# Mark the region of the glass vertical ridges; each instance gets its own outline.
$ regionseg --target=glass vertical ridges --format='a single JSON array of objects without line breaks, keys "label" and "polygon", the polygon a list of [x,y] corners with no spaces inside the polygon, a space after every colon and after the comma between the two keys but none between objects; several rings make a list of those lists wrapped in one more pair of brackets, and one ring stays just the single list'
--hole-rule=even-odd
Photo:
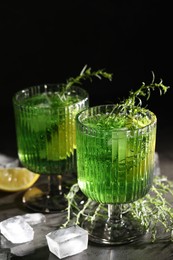
[{"label": "glass vertical ridges", "polygon": [[156,128],[156,116],[151,111],[151,122],[149,125],[133,130],[128,130],[124,128],[114,129],[103,129],[94,125],[94,121],[91,120],[90,124],[85,125],[85,119],[91,117],[92,119],[95,115],[108,114],[113,110],[113,105],[107,105],[90,108],[79,114],[77,121],[77,149],[78,179],[80,188],[88,197],[101,203],[111,204],[116,203],[128,203],[143,197],[149,190],[151,186],[153,177],[155,148]]}]

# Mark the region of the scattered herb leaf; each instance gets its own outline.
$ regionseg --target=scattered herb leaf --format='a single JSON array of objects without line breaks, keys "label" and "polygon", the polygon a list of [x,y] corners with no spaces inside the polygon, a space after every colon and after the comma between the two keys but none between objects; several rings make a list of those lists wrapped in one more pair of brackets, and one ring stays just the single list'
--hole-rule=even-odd
[{"label": "scattered herb leaf", "polygon": [[[173,181],[169,181],[166,176],[156,176],[154,179],[153,185],[149,193],[144,197],[130,204],[130,211],[134,218],[138,219],[145,228],[148,231],[146,232],[151,234],[151,241],[154,242],[159,238],[160,230],[161,228],[163,233],[168,235],[169,240],[173,242],[173,206],[170,202],[173,198]],[[80,192],[78,184],[74,184],[71,188],[69,192],[66,197],[68,200],[67,217],[66,221],[63,225],[63,227],[74,224],[78,225],[82,224],[80,222],[81,217],[86,218],[92,222],[94,221],[97,215],[99,215],[103,207],[105,211],[105,205],[94,202],[90,199],[86,200],[82,207],[78,205],[78,192]]]}]

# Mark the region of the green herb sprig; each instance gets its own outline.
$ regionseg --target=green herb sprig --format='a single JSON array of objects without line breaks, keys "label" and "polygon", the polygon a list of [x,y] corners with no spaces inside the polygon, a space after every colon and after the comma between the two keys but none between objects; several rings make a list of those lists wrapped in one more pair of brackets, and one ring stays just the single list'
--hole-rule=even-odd
[{"label": "green herb sprig", "polygon": [[[155,176],[153,184],[149,193],[145,197],[134,202],[130,204],[130,208],[128,212],[132,214],[134,218],[140,221],[141,225],[145,227],[146,231],[150,236],[151,242],[157,241],[160,237],[160,235],[167,235],[167,239],[173,242],[173,205],[169,202],[173,200],[173,181],[169,181],[166,176]],[[89,199],[83,204],[82,208],[78,206],[78,194],[79,188],[78,184],[74,184],[71,188],[69,194],[67,196],[68,200],[67,217],[66,222],[61,226],[66,227],[69,225],[81,225],[81,220],[86,219],[92,223],[96,218],[98,216],[102,214],[102,210],[104,209],[104,214],[106,209],[105,205],[94,202]]]},{"label": "green herb sprig", "polygon": [[105,123],[108,124],[111,116],[112,118],[115,113],[115,120],[118,120],[120,126],[123,126],[131,130],[144,126],[150,123],[151,122],[149,114],[149,110],[145,107],[142,106],[142,98],[145,98],[146,102],[150,98],[151,92],[157,89],[159,90],[160,95],[165,94],[170,87],[164,85],[162,80],[158,83],[155,82],[155,76],[153,72],[153,78],[151,83],[149,84],[142,83],[141,87],[135,91],[130,90],[128,98],[122,100],[118,103],[113,106],[112,112],[108,114]]},{"label": "green herb sprig", "polygon": [[110,81],[112,80],[113,74],[111,73],[106,72],[104,69],[101,69],[96,71],[92,71],[92,69],[86,65],[85,65],[78,76],[74,77],[69,77],[71,78],[67,79],[65,83],[61,83],[61,90],[58,94],[59,98],[62,102],[65,102],[66,100],[68,91],[74,86],[81,86],[83,81],[88,80],[86,79],[90,80],[91,83],[93,79],[93,78],[97,78],[100,80],[104,78],[109,80]]},{"label": "green herb sprig", "polygon": [[67,79],[66,83],[64,83],[62,84],[63,88],[63,91],[66,91],[72,87],[72,86],[77,85],[81,85],[82,83],[82,81],[89,79],[92,83],[92,79],[95,77],[101,80],[103,78],[107,79],[111,81],[113,76],[113,74],[107,72],[103,69],[98,70],[96,71],[92,71],[90,67],[87,67],[87,65],[85,65],[78,76],[76,77],[71,77],[68,79]]},{"label": "green herb sprig", "polygon": [[141,224],[145,226],[146,230],[151,234],[151,241],[154,242],[156,241],[159,235],[160,230],[163,234],[167,234],[170,240],[173,242],[173,206],[170,202],[173,197],[173,181],[168,181],[167,176],[158,176],[154,178],[154,182],[149,194],[148,193],[145,197],[134,202],[131,206],[131,211],[134,217],[140,220]]},{"label": "green herb sprig", "polygon": [[160,95],[165,94],[170,87],[164,85],[162,80],[158,83],[155,82],[155,76],[153,72],[152,71],[153,78],[151,83],[147,85],[143,82],[141,87],[135,91],[132,91],[132,89],[129,93],[129,97],[121,101],[116,105],[114,106],[121,112],[125,112],[125,114],[128,110],[128,115],[129,113],[132,117],[135,114],[140,112],[144,112],[144,110],[142,106],[142,101],[141,97],[145,97],[146,100],[149,100],[151,93],[151,91],[158,89],[160,93]]}]

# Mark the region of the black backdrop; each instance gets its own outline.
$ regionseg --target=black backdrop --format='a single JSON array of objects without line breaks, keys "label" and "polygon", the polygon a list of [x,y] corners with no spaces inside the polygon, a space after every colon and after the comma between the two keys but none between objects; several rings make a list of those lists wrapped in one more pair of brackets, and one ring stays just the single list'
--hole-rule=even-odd
[{"label": "black backdrop", "polygon": [[[155,73],[157,82],[162,78],[164,83],[171,86],[173,81],[172,67],[173,53],[172,27],[173,21],[171,1],[145,0],[59,0],[54,2],[29,5],[25,3],[18,6],[16,2],[10,4],[6,3],[0,3],[0,62],[1,66],[0,81],[1,134],[0,151],[8,154],[16,152],[15,130],[12,103],[12,97],[16,91],[34,84],[64,82],[68,77],[77,75],[86,63],[94,70],[103,68],[114,74],[113,82],[101,81],[95,81],[85,86],[89,93],[91,105],[117,101],[118,97],[123,97],[127,95],[129,90],[138,88],[144,80],[148,84],[152,79],[151,70]],[[167,95],[160,98],[158,94],[154,93],[148,106],[158,115],[159,121],[162,125],[171,124],[172,118],[172,88]]]}]

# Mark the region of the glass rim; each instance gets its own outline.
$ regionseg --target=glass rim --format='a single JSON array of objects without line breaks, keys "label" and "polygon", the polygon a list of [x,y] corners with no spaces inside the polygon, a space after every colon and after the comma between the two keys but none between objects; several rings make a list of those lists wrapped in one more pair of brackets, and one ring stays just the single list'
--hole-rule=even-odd
[{"label": "glass rim", "polygon": [[157,121],[157,117],[156,116],[153,112],[148,109],[143,108],[151,115],[151,122],[148,124],[144,126],[139,127],[141,126],[134,128],[136,129],[129,129],[125,127],[119,128],[106,129],[96,128],[89,126],[84,123],[80,120],[80,116],[86,112],[92,109],[95,109],[101,107],[113,107],[117,104],[105,104],[101,105],[98,105],[87,108],[86,108],[81,111],[76,115],[76,119],[77,123],[78,123],[84,127],[98,131],[103,132],[132,132],[142,130],[150,126],[156,125]]},{"label": "glass rim", "polygon": [[[22,89],[15,92],[12,98],[12,100],[15,106],[19,106],[22,107],[23,105],[24,104],[20,104],[19,100],[17,98],[21,95],[30,91],[35,88],[36,89],[42,88],[46,89],[47,88],[51,88],[55,87],[59,88],[63,87],[63,84],[59,83],[42,83],[44,84],[32,85],[30,86]],[[87,91],[79,86],[75,85],[72,85],[67,91],[67,93],[74,90],[79,90],[82,95],[84,96],[83,99],[80,100],[76,102],[72,103],[69,105],[61,105],[57,108],[64,108],[75,105],[79,104],[82,101],[89,99],[89,95]],[[42,109],[49,109],[49,107],[45,107]],[[38,92],[37,94],[39,94]]]}]

